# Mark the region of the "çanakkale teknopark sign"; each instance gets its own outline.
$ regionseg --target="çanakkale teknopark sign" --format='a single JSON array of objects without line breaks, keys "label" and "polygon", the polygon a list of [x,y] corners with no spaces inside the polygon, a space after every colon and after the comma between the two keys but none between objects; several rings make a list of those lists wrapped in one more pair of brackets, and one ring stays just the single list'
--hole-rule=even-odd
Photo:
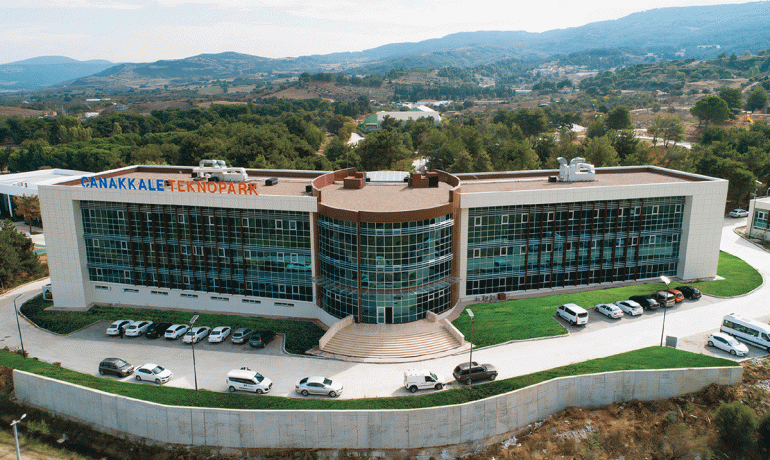
[{"label": "\u00e7anakkale teknopark sign", "polygon": [[221,182],[149,179],[102,177],[81,177],[81,183],[82,187],[92,188],[145,191],[168,191],[202,193],[220,193],[235,194],[258,195],[256,188],[257,182]]}]

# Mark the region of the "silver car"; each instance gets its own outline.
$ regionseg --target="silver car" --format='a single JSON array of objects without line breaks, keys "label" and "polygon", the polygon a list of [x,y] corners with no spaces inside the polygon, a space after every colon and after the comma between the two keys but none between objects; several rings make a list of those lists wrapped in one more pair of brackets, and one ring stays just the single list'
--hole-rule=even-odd
[{"label": "silver car", "polygon": [[309,394],[329,395],[331,397],[335,397],[341,394],[343,390],[343,385],[325,377],[316,376],[312,376],[301,379],[295,384],[295,391],[306,397]]},{"label": "silver car", "polygon": [[633,316],[638,316],[643,314],[643,309],[641,305],[634,301],[630,300],[625,300],[616,302],[615,301],[615,305],[619,307],[624,313]]}]

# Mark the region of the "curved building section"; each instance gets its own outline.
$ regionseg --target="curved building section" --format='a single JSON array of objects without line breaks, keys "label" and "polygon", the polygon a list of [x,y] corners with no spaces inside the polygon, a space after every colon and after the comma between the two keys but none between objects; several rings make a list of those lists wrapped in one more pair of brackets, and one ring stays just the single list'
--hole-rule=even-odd
[{"label": "curved building section", "polygon": [[[400,173],[397,178],[390,177],[386,180],[372,180],[354,190],[340,183],[321,177],[318,182],[327,184],[321,191],[318,221],[319,250],[318,254],[320,307],[339,319],[353,314],[358,322],[385,324],[405,323],[424,318],[428,311],[440,314],[452,308],[452,286],[456,279],[453,275],[453,239],[454,221],[449,197],[452,186],[440,180],[422,190],[406,186],[403,179],[410,180],[406,173]],[[424,208],[425,204],[434,204],[432,208]]]}]

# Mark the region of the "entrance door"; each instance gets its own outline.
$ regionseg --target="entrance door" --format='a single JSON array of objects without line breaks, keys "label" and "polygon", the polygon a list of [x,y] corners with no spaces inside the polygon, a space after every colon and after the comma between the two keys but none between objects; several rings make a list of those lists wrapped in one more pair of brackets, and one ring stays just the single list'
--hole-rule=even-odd
[{"label": "entrance door", "polygon": [[385,320],[386,324],[393,324],[393,307],[386,307],[385,310]]},{"label": "entrance door", "polygon": [[386,307],[377,307],[377,324],[386,324],[386,315],[385,313]]}]

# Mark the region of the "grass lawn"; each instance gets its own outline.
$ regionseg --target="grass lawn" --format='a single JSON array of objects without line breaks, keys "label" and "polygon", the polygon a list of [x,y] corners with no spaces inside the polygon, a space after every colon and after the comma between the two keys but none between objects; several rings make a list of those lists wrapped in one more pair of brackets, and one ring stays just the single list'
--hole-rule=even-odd
[{"label": "grass lawn", "polygon": [[739,365],[733,361],[664,347],[650,347],[604,358],[596,359],[522,376],[492,382],[416,396],[347,400],[290,398],[277,396],[219,393],[206,390],[199,391],[146,384],[125,383],[111,378],[103,378],[80,373],[18,355],[5,350],[0,350],[0,366],[18,369],[110,393],[166,405],[239,409],[294,410],[347,410],[406,409],[461,404],[505,393],[558,377],[624,370],[685,368],[690,367],[730,367]]},{"label": "grass lawn", "polygon": [[[566,330],[554,318],[557,307],[565,303],[574,303],[588,309],[599,303],[610,303],[628,298],[633,295],[648,294],[667,287],[663,282],[640,285],[534,298],[487,303],[481,303],[469,306],[475,315],[473,335],[473,342],[477,347],[481,347],[504,343],[509,341],[566,334]],[[696,283],[691,284],[707,294],[726,297],[748,293],[763,283],[761,275],[741,259],[720,251],[718,273],[724,280]],[[471,334],[471,321],[469,316],[463,312],[453,323],[468,339]],[[672,281],[671,288],[682,285]]]},{"label": "grass lawn", "polygon": [[[111,322],[118,319],[150,320],[156,322],[188,323],[195,312],[164,311],[152,309],[135,309],[131,308],[95,306],[86,312],[58,311],[45,311],[44,309],[54,304],[50,301],[43,300],[40,295],[21,305],[21,312],[38,326],[59,334],[67,334],[81,329],[102,320]],[[235,329],[243,327],[260,330],[267,329],[286,335],[285,348],[289,353],[300,354],[316,346],[325,331],[312,322],[213,314],[201,314],[195,324],[213,327],[225,325]]]}]

